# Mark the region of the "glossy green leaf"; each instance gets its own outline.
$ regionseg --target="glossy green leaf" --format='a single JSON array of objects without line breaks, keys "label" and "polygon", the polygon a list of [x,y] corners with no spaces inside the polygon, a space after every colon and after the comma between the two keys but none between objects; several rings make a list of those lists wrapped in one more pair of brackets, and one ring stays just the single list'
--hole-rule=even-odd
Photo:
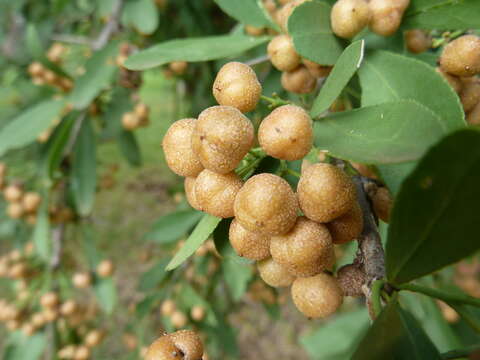
[{"label": "glossy green leaf", "polygon": [[352,77],[360,67],[363,60],[365,42],[361,39],[347,47],[338,60],[321,89],[319,94],[314,103],[311,112],[312,117],[316,117],[320,115],[329,108],[332,103],[336,100]]},{"label": "glossy green leaf", "polygon": [[129,57],[125,64],[126,67],[132,70],[144,70],[155,67],[174,61],[183,61],[194,62],[214,60],[237,55],[245,51],[258,46],[264,43],[270,39],[269,37],[251,37],[240,35],[225,35],[221,36],[213,36],[198,38],[178,39],[167,41],[135,54]]},{"label": "glossy green leaf", "polygon": [[331,30],[330,17],[331,7],[326,2],[315,0],[306,2],[295,8],[288,21],[288,30],[293,40],[295,48],[300,55],[310,60],[323,65],[334,65],[342,53],[345,46],[343,41],[336,37]]},{"label": "glossy green leaf", "polygon": [[222,218],[218,218],[208,214],[205,214],[201,220],[197,225],[183,246],[175,255],[168,265],[167,264],[166,270],[172,270],[179,266],[187,259],[205,242],[215,229],[220,222]]},{"label": "glossy green leaf", "polygon": [[168,273],[165,269],[166,265],[169,263],[169,259],[162,259],[141,275],[139,286],[139,290],[145,292],[153,289],[157,287],[166,277]]},{"label": "glossy green leaf", "polygon": [[383,310],[361,342],[351,359],[356,360],[441,360],[438,351],[414,318],[407,312],[401,309],[397,303],[392,301]]},{"label": "glossy green leaf", "polygon": [[94,203],[95,197],[97,179],[96,168],[96,137],[90,119],[83,120],[74,150],[74,160],[72,164],[71,185],[77,210],[80,215],[86,216],[92,211]]},{"label": "glossy green leaf", "polygon": [[142,162],[142,158],[140,148],[137,141],[135,136],[132,132],[123,130],[120,134],[117,139],[118,144],[121,151],[131,166],[141,166]]},{"label": "glossy green leaf", "polygon": [[108,314],[112,314],[114,310],[117,303],[117,292],[115,284],[112,278],[98,278],[94,285],[94,291],[98,302],[101,308]]},{"label": "glossy green leaf", "polygon": [[133,26],[139,33],[148,35],[154,33],[159,24],[159,16],[158,9],[153,0],[128,0],[125,4],[122,14],[122,24],[126,26]]},{"label": "glossy green leaf", "polygon": [[151,230],[145,235],[146,238],[161,244],[167,244],[176,241],[181,237],[186,235],[189,230],[197,223],[199,222],[203,215],[203,213],[195,210],[181,210],[163,216],[154,223]]},{"label": "glossy green leaf", "polygon": [[377,168],[383,180],[386,184],[392,194],[392,195],[396,196],[404,179],[412,172],[416,165],[416,162],[407,162],[403,163],[393,164],[388,164],[378,165]]},{"label": "glossy green leaf", "polygon": [[18,116],[10,121],[6,126],[1,129],[0,134],[0,157],[8,151],[12,149],[16,149],[24,146],[32,142],[44,131],[48,129],[59,116],[64,106],[64,101],[60,100],[46,100],[28,109]]},{"label": "glossy green leaf", "polygon": [[74,88],[68,99],[76,109],[84,109],[89,106],[92,101],[96,98],[101,91],[109,87],[118,69],[115,63],[115,57],[118,52],[118,42],[114,41],[101,50],[97,51],[87,62],[85,66],[86,70],[84,74],[76,80]]},{"label": "glossy green leaf", "polygon": [[33,241],[36,254],[43,260],[46,261],[50,259],[51,250],[50,231],[50,225],[48,207],[48,202],[44,199],[37,214],[37,220],[33,231],[32,240]]},{"label": "glossy green leaf", "polygon": [[222,261],[222,265],[223,275],[227,284],[229,288],[233,299],[236,301],[240,300],[246,291],[249,283],[252,278],[253,274],[252,269],[249,265],[244,265],[227,258]]},{"label": "glossy green leaf", "polygon": [[272,27],[276,28],[265,9],[263,7],[261,1],[255,0],[244,0],[240,1],[236,0],[215,0],[218,6],[226,13],[240,22],[246,25],[250,25],[258,27]]},{"label": "glossy green leaf", "polygon": [[337,157],[358,162],[380,164],[404,162],[414,160],[422,156],[426,149],[449,131],[444,128],[433,113],[416,101],[410,100],[399,100],[393,102],[389,102],[379,105],[370,106],[350,111],[335,113],[321,120],[314,123],[315,144],[318,148],[327,150]]},{"label": "glossy green leaf", "polygon": [[437,0],[412,0],[409,8],[404,16],[402,24],[402,28],[407,29],[431,29],[442,30],[461,29],[467,30],[472,28],[476,29],[480,29],[480,2],[477,0],[447,0],[443,1]]},{"label": "glossy green leaf", "polygon": [[405,180],[397,197],[390,222],[386,255],[387,275],[389,280],[398,283],[403,283],[430,273],[470,255],[480,248],[478,237],[478,202],[480,198],[480,130],[469,129],[460,131],[448,136],[429,151],[409,177]]}]

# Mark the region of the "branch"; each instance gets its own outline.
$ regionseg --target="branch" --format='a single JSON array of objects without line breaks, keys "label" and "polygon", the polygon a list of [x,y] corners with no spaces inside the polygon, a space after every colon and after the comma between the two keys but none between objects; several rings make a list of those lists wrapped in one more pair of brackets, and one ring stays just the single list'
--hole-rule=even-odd
[{"label": "branch", "polygon": [[60,266],[62,250],[65,233],[65,224],[61,223],[52,231],[52,256],[50,260],[50,270],[56,270]]},{"label": "branch", "polygon": [[52,40],[60,42],[73,44],[82,45],[92,46],[92,42],[89,38],[82,36],[63,34],[55,34],[51,36]]},{"label": "branch", "polygon": [[107,44],[113,33],[117,31],[119,26],[120,17],[124,6],[124,0],[117,0],[111,15],[108,21],[100,33],[96,40],[92,41],[92,49],[97,50],[103,48]]}]

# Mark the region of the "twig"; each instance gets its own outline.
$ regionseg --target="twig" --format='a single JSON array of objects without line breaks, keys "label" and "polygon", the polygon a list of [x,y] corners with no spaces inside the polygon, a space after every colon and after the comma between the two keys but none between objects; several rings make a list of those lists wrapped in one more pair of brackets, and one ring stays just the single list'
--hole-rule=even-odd
[{"label": "twig", "polygon": [[467,347],[468,348],[454,350],[447,352],[441,354],[441,359],[445,360],[449,360],[465,358],[474,353],[479,352],[480,352],[480,345],[473,345],[475,346]]},{"label": "twig", "polygon": [[50,269],[55,270],[59,267],[61,260],[61,256],[65,231],[65,225],[61,222],[52,232],[52,256],[50,262]]},{"label": "twig", "polygon": [[100,33],[96,40],[92,41],[92,49],[97,50],[103,48],[108,42],[114,32],[118,30],[120,18],[124,5],[124,0],[117,0],[111,15],[108,21]]},{"label": "twig", "polygon": [[263,55],[245,62],[246,65],[252,66],[265,62],[269,60],[269,56],[267,55]]},{"label": "twig", "polygon": [[51,36],[51,40],[66,43],[82,45],[92,46],[92,42],[89,38],[82,36],[73,35],[65,34],[55,34]]}]

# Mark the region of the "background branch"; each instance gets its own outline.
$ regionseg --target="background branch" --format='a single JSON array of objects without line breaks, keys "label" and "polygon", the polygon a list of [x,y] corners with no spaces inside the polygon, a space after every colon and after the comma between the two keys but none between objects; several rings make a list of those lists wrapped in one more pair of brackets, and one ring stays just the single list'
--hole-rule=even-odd
[{"label": "background branch", "polygon": [[92,41],[92,49],[97,50],[103,48],[107,44],[114,32],[118,30],[120,19],[121,14],[124,6],[124,0],[117,0],[115,4],[111,15],[108,21],[100,33],[96,40]]}]

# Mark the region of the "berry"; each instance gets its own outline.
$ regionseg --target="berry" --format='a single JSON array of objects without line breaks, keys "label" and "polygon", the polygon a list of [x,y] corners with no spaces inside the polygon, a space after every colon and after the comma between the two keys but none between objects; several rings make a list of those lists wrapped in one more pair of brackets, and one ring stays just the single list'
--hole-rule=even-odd
[{"label": "berry", "polygon": [[231,224],[229,230],[229,237],[231,245],[239,256],[254,260],[261,260],[270,256],[270,237],[262,234],[253,232],[246,229],[236,220],[234,219]]},{"label": "berry", "polygon": [[406,31],[405,36],[405,40],[407,49],[411,52],[417,54],[422,53],[426,51],[430,48],[432,44],[432,40],[425,31],[415,29],[413,30]]},{"label": "berry", "polygon": [[169,64],[169,69],[176,75],[182,75],[186,72],[188,67],[188,63],[184,61],[174,61]]},{"label": "berry", "polygon": [[473,35],[464,35],[450,42],[444,49],[440,57],[440,66],[442,70],[450,74],[458,76],[467,77],[480,73],[480,37]]},{"label": "berry", "polygon": [[177,329],[185,327],[186,323],[187,325],[188,320],[185,314],[180,311],[177,310],[173,312],[170,319],[173,326],[173,327]]},{"label": "berry", "polygon": [[86,360],[90,358],[91,352],[89,348],[83,345],[81,345],[76,348],[73,360]]},{"label": "berry", "polygon": [[374,211],[378,218],[387,223],[389,222],[391,209],[393,200],[389,191],[386,187],[380,187],[373,196],[372,200]]},{"label": "berry", "polygon": [[187,360],[201,360],[203,353],[203,345],[199,337],[195,332],[188,330],[182,330],[171,334],[167,334],[162,336],[153,343],[151,344],[146,353],[145,360],[178,360],[182,359]]},{"label": "berry", "polygon": [[437,73],[438,73],[446,80],[453,89],[454,91],[458,93],[462,90],[463,84],[461,80],[457,77],[447,73],[444,71],[439,67],[435,69]]},{"label": "berry", "polygon": [[59,298],[57,294],[53,292],[48,292],[44,294],[43,294],[40,299],[40,304],[45,308],[55,308],[59,303]]},{"label": "berry", "polygon": [[192,177],[186,177],[184,183],[184,188],[186,196],[188,202],[194,209],[199,210],[201,211],[201,207],[197,201],[195,191],[195,184],[196,178]]},{"label": "berry", "polygon": [[298,67],[301,59],[294,47],[292,39],[287,35],[278,35],[272,39],[268,45],[267,50],[268,55],[270,60],[274,67],[281,71],[291,71]]},{"label": "berry", "polygon": [[367,26],[370,20],[370,8],[368,3],[364,0],[338,0],[334,5],[331,12],[331,24],[333,32],[340,37],[349,39],[355,36]]},{"label": "berry", "polygon": [[471,125],[480,125],[480,101],[467,115],[467,122]]},{"label": "berry", "polygon": [[77,273],[73,275],[72,281],[74,286],[79,289],[84,289],[90,287],[91,283],[92,283],[92,279],[90,274],[86,272],[82,273]]},{"label": "berry", "polygon": [[284,266],[276,262],[271,258],[269,258],[258,262],[257,266],[260,276],[264,282],[273,287],[286,287],[291,285],[295,279],[295,276],[290,273]]},{"label": "berry", "polygon": [[31,213],[36,212],[41,202],[41,197],[38,193],[34,192],[28,192],[23,196],[22,201],[24,210],[28,213]]},{"label": "berry", "polygon": [[403,14],[410,2],[410,0],[370,0],[369,4],[371,12],[371,17],[369,25],[370,29],[378,35],[387,36],[393,35],[398,29],[402,20]]},{"label": "berry", "polygon": [[476,77],[466,78],[464,81],[462,78],[463,87],[460,93],[460,97],[464,110],[466,113],[472,110],[480,101],[480,79]]},{"label": "berry", "polygon": [[357,238],[361,233],[363,229],[363,215],[362,210],[358,203],[354,203],[356,204],[347,212],[343,215],[334,219],[334,220],[328,223],[327,226],[331,234],[332,238],[334,244],[343,244],[353,240]]},{"label": "berry", "polygon": [[67,317],[71,316],[78,310],[78,306],[76,302],[75,301],[70,299],[70,300],[65,301],[61,306],[60,308],[60,312],[63,316]]},{"label": "berry", "polygon": [[161,306],[161,314],[164,316],[170,316],[174,313],[176,309],[176,305],[175,304],[172,300],[168,299],[164,301],[163,302]]},{"label": "berry", "polygon": [[313,132],[312,121],[309,115],[303,108],[293,105],[285,105],[276,109],[261,122],[258,132],[258,141],[267,154],[278,159],[291,160],[298,160],[303,158],[310,152],[313,142]]},{"label": "berry", "polygon": [[263,34],[265,30],[265,29],[261,27],[257,27],[249,25],[246,25],[245,28],[245,33],[252,36],[259,36]]},{"label": "berry", "polygon": [[356,264],[351,264],[341,267],[337,272],[337,277],[338,283],[343,292],[345,296],[359,297],[364,295],[362,290],[362,286],[366,283],[366,274],[360,266]]},{"label": "berry", "polygon": [[90,348],[97,346],[101,343],[105,335],[103,331],[95,329],[87,333],[84,340],[85,345]]},{"label": "berry", "polygon": [[192,319],[195,321],[201,321],[204,319],[205,315],[205,311],[204,307],[200,306],[197,305],[197,306],[192,307],[190,314]]},{"label": "berry", "polygon": [[123,114],[122,119],[122,125],[124,129],[128,131],[132,131],[140,127],[141,123],[141,119],[134,113],[132,112],[128,112]]},{"label": "berry", "polygon": [[194,331],[188,330],[180,330],[170,335],[171,338],[176,347],[184,354],[185,359],[200,360],[203,354],[203,345],[198,335]]},{"label": "berry", "polygon": [[195,177],[204,169],[196,153],[193,151],[191,141],[197,120],[191,118],[176,121],[171,125],[163,139],[162,144],[167,164],[172,171],[181,176]]},{"label": "berry", "polygon": [[283,88],[288,91],[293,93],[300,94],[304,94],[309,93],[315,90],[316,84],[316,79],[308,70],[305,66],[299,66],[294,70],[290,72],[283,72],[281,78],[281,83]]},{"label": "berry", "polygon": [[327,66],[318,64],[314,62],[304,58],[302,61],[303,63],[310,73],[310,74],[316,78],[323,78],[327,77],[333,68],[332,66]]},{"label": "berry", "polygon": [[305,2],[311,0],[292,0],[287,3],[281,8],[277,11],[276,16],[276,18],[277,22],[285,33],[287,33],[288,29],[287,30],[288,20],[289,18],[295,8]]},{"label": "berry", "polygon": [[178,350],[173,341],[169,335],[164,335],[151,344],[146,353],[145,360],[179,360],[183,358],[183,357]]},{"label": "berry", "polygon": [[114,265],[112,261],[110,260],[102,260],[97,266],[96,271],[99,277],[104,278],[112,276],[112,275],[114,271]]},{"label": "berry", "polygon": [[21,218],[24,214],[25,212],[23,207],[21,203],[13,202],[14,203],[10,203],[7,207],[6,212],[9,217],[13,219],[17,219]]},{"label": "berry", "polygon": [[10,185],[5,188],[3,193],[4,197],[7,202],[15,202],[19,201],[22,197],[23,195],[23,191],[21,187],[17,185]]}]

